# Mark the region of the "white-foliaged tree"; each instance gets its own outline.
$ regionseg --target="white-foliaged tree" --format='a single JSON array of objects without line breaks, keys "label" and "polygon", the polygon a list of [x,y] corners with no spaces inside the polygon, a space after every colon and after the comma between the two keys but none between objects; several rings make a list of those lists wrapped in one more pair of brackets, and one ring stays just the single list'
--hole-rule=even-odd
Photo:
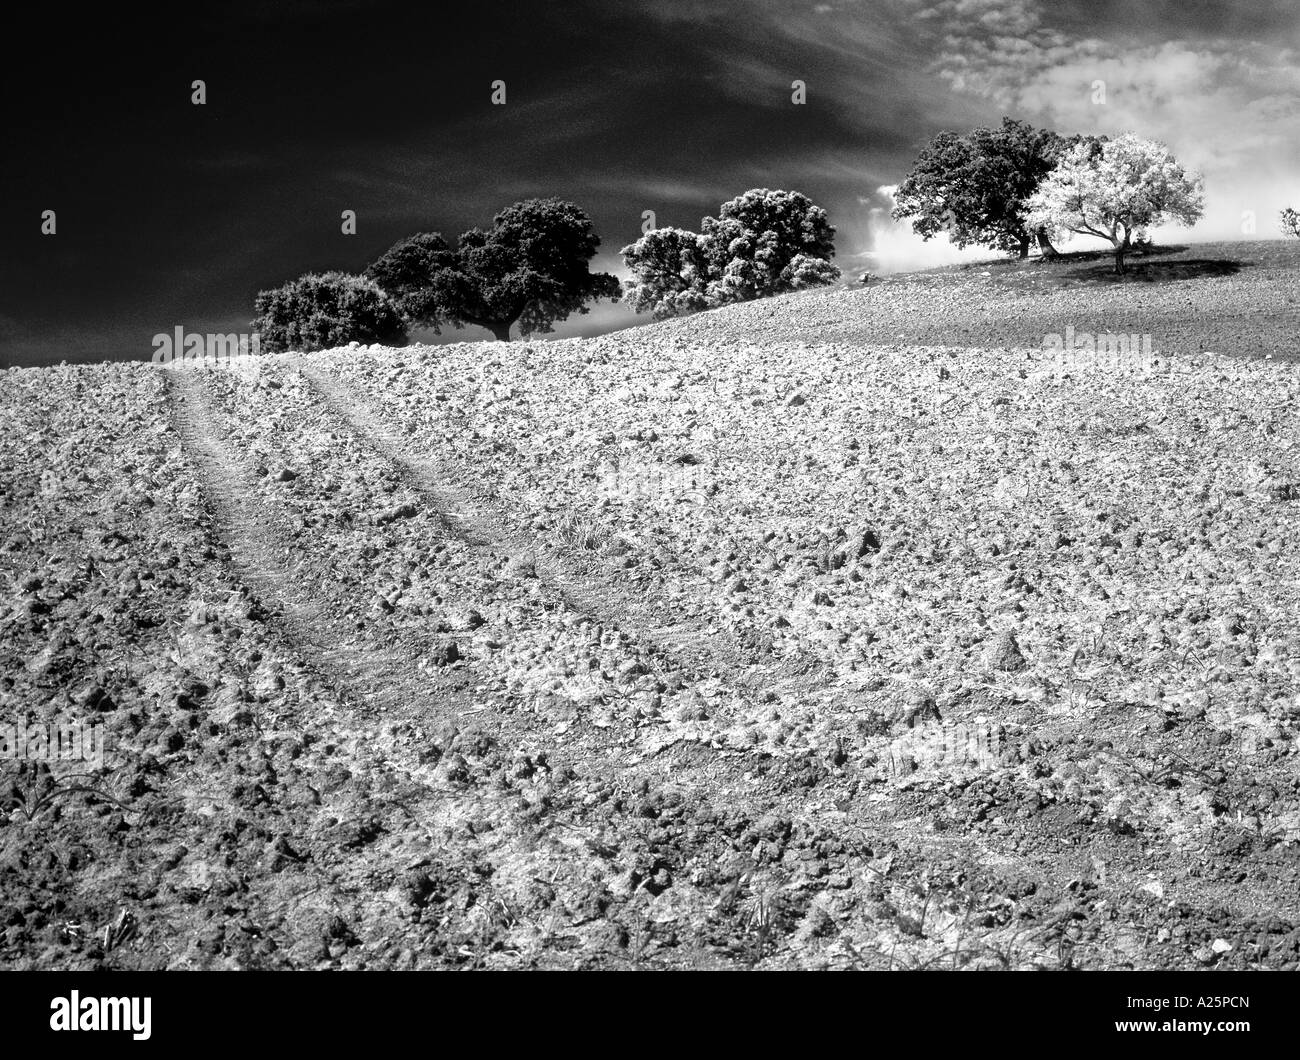
[{"label": "white-foliaged tree", "polygon": [[1042,226],[1054,234],[1065,232],[1094,236],[1107,240],[1115,249],[1115,273],[1124,274],[1124,259],[1135,235],[1154,225],[1174,221],[1191,226],[1201,217],[1204,206],[1203,178],[1188,174],[1163,144],[1126,134],[1110,140],[1079,143],[1068,151],[1025,204],[1025,222],[1030,227]]}]

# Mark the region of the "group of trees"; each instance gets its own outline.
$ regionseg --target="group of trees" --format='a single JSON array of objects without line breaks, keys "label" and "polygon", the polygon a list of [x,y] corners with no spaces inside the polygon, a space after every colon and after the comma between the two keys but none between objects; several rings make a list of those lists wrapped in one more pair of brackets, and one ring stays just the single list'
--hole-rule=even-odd
[{"label": "group of trees", "polygon": [[402,344],[410,328],[476,325],[489,329],[498,340],[508,340],[511,327],[517,324],[524,335],[553,331],[553,324],[575,312],[588,313],[587,303],[598,298],[619,299],[620,283],[612,274],[590,272],[589,265],[599,245],[590,218],[573,203],[550,197],[516,203],[496,215],[489,230],[474,228],[462,234],[452,247],[439,232],[417,233],[398,242],[358,276],[336,272],[307,275],[276,289],[259,292],[255,300],[256,328],[267,351],[323,349],[351,342]]},{"label": "group of trees", "polygon": [[955,246],[979,245],[1028,257],[1035,242],[1046,256],[1056,253],[1045,226],[1029,227],[1023,216],[1024,203],[1056,165],[1064,150],[1083,139],[1066,140],[1053,131],[1036,129],[1026,123],[1005,118],[1000,129],[979,128],[964,136],[950,131],[940,132],[923,150],[895,194],[894,220],[911,219],[914,231],[926,239],[945,232]]},{"label": "group of trees", "polygon": [[[335,272],[308,275],[256,296],[254,325],[266,350],[321,349],[353,341],[400,344],[410,328],[477,325],[505,342],[516,325],[523,336],[553,331],[554,322],[589,311],[588,303],[604,298],[617,301],[624,292],[616,276],[589,271],[599,243],[589,217],[575,204],[550,197],[517,203],[496,215],[490,230],[470,229],[450,245],[439,232],[424,232],[402,239],[358,275]],[[634,309],[662,317],[835,281],[841,273],[832,263],[834,231],[822,209],[797,192],[754,189],[722,205],[718,217],[706,217],[700,234],[672,228],[652,230],[622,252],[633,277],[625,289]]]},{"label": "group of trees", "polygon": [[1066,137],[1005,117],[999,130],[980,128],[965,136],[943,131],[927,146],[897,192],[894,219],[912,218],[913,229],[925,239],[945,231],[956,246],[982,245],[1027,256],[1035,242],[1046,257],[1056,254],[1051,241],[1066,233],[1101,237],[1114,247],[1116,273],[1125,272],[1125,255],[1149,227],[1170,221],[1193,225],[1203,212],[1203,181],[1185,171],[1164,145],[1132,135]]},{"label": "group of trees", "polygon": [[1204,208],[1203,181],[1199,176],[1189,175],[1163,144],[1126,134],[1113,139],[1085,140],[1070,147],[1034,193],[1025,200],[1024,215],[1027,224],[1055,232],[1065,231],[1102,238],[1114,246],[1116,273],[1124,274],[1126,253],[1149,226],[1173,221],[1190,226],[1200,218]]},{"label": "group of trees", "polygon": [[[589,217],[575,204],[551,197],[518,202],[497,214],[488,230],[472,228],[451,244],[438,232],[421,232],[399,241],[359,275],[330,272],[305,276],[256,297],[257,328],[265,350],[325,348],[353,341],[401,344],[410,328],[479,325],[504,342],[516,326],[522,335],[551,332],[555,323],[599,300],[627,297],[634,310],[662,318],[835,282],[841,272],[832,262],[835,230],[823,209],[799,192],[760,188],[740,194],[703,221],[699,233],[673,227],[651,229],[621,251],[631,278],[622,286],[614,275],[589,271],[599,244]],[[925,240],[944,232],[956,246],[982,245],[1026,258],[1035,245],[1045,257],[1055,255],[1054,241],[1067,233],[1100,237],[1114,248],[1116,273],[1124,273],[1126,255],[1151,226],[1171,221],[1192,225],[1203,211],[1203,182],[1185,171],[1164,145],[1134,136],[1066,136],[1005,117],[1000,128],[940,133],[927,145],[896,192],[893,218],[908,219]],[[1288,209],[1282,216],[1284,230],[1300,236],[1300,216]]]}]

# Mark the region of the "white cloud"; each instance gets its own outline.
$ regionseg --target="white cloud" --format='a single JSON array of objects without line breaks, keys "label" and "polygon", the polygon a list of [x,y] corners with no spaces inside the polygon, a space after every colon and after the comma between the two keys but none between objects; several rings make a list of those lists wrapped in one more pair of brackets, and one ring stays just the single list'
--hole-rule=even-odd
[{"label": "white cloud", "polygon": [[997,258],[997,253],[986,248],[954,246],[944,233],[925,241],[913,231],[910,222],[894,221],[891,216],[898,185],[881,185],[872,196],[858,199],[859,209],[849,221],[841,226],[837,242],[849,250],[838,255],[837,259],[847,275],[868,271],[879,274],[909,271],[965,262]]},{"label": "white cloud", "polygon": [[[1128,131],[1167,143],[1182,163],[1206,177],[1206,214],[1192,238],[1241,238],[1243,211],[1254,211],[1260,236],[1276,236],[1276,215],[1285,204],[1300,199],[1300,70],[1293,52],[1278,44],[1237,40],[1170,40],[1158,44],[1069,37],[1044,25],[1040,6],[1027,0],[948,0],[921,13],[923,20],[940,24],[947,45],[933,69],[955,92],[983,96],[1008,113],[1068,132],[1115,135]],[[1155,232],[1157,238],[1187,238],[1187,229]],[[1097,102],[1098,81],[1104,90],[1104,102]]]}]

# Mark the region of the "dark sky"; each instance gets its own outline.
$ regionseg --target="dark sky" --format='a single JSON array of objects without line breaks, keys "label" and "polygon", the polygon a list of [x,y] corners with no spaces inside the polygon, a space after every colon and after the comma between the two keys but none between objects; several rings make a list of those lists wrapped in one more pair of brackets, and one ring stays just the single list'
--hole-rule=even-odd
[{"label": "dark sky", "polygon": [[[1199,238],[1231,237],[1243,209],[1259,210],[1261,237],[1276,236],[1264,218],[1300,196],[1300,61],[1294,0],[1237,3],[995,0],[701,0],[422,3],[237,0],[221,4],[85,8],[46,3],[6,35],[26,59],[3,71],[5,161],[0,176],[0,365],[149,356],[158,331],[248,331],[254,293],[311,270],[359,270],[399,238],[428,229],[453,237],[518,199],[545,194],[571,199],[589,212],[603,241],[596,267],[619,272],[618,249],[639,236],[642,210],[655,210],[657,223],[694,228],[725,199],[758,186],[798,189],[826,207],[839,231],[837,261],[847,269],[904,267],[952,256],[949,248],[919,242],[888,220],[888,192],[935,131],[995,123],[1003,112],[1069,131],[1130,131],[1165,140],[1206,172],[1210,204]],[[559,336],[629,324],[630,310],[606,305],[559,328]],[[807,105],[791,104],[791,80],[807,82]],[[1108,83],[1108,105],[1089,102],[1096,78]],[[494,79],[506,81],[507,105],[489,103]],[[41,235],[41,213],[57,212],[57,235]],[[339,230],[345,208],[357,211],[357,235]],[[207,104],[191,104],[193,80],[206,81]],[[443,340],[487,336],[474,328]]]}]

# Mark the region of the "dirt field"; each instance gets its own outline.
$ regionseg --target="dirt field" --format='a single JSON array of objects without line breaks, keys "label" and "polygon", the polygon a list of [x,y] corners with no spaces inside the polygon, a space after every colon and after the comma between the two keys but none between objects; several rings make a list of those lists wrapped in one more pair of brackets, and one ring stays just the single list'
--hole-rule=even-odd
[{"label": "dirt field", "polygon": [[[1095,271],[1101,259],[954,269],[756,303],[589,340],[345,350],[222,367],[125,365],[11,370],[0,376],[0,722],[92,721],[105,735],[104,763],[0,759],[0,964],[20,968],[540,967],[981,968],[1300,968],[1300,559],[1300,369],[1294,365],[1298,252],[1282,244],[1240,244],[1134,261],[1139,278],[1119,285]],[[1064,329],[1151,334],[1156,354],[1053,360],[1040,344]]]}]

